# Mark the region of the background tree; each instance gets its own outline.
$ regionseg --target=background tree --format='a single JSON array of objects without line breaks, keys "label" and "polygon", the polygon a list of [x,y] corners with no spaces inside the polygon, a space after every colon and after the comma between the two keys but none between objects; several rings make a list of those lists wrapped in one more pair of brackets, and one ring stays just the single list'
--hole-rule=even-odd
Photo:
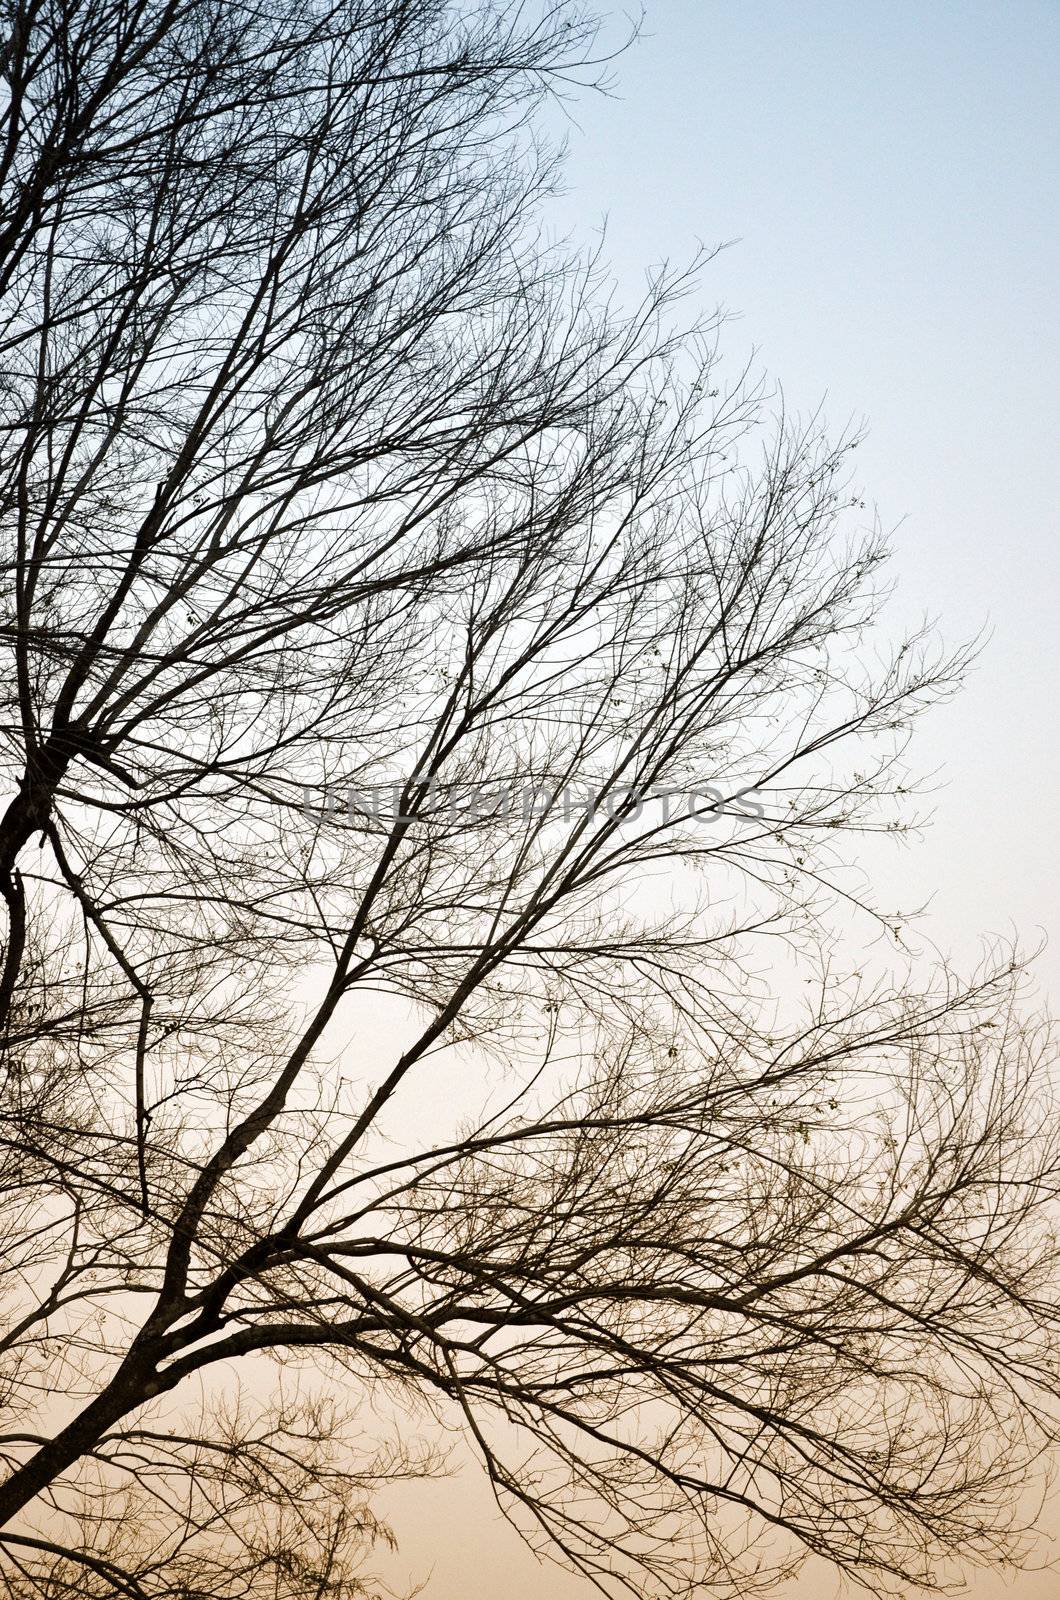
[{"label": "background tree", "polygon": [[[593,31],[575,9],[402,0],[245,6],[208,0],[55,0],[10,8],[0,165],[0,503],[3,517],[7,804],[0,822],[5,1279],[0,1547],[12,1593],[234,1597],[269,1579],[289,1599],[362,1593],[369,1482],[418,1467],[413,1453],[356,1449],[367,1406],[424,1409],[471,1439],[507,1512],[532,1540],[610,1590],[678,1594],[703,1581],[746,1595],[811,1550],[882,1586],[931,1580],[944,1554],[999,1555],[1011,1506],[1055,1424],[1055,1122],[1042,1083],[1047,1041],[1015,1011],[1016,964],[1004,955],[973,981],[868,978],[842,965],[828,908],[856,896],[836,847],[843,830],[895,827],[909,719],[960,676],[920,638],[884,657],[872,633],[883,544],[845,488],[848,441],[767,414],[761,395],[718,380],[710,326],[673,334],[669,310],[689,281],[663,274],[631,317],[610,308],[597,268],[542,240],[536,219],[556,166],[530,118],[589,61]],[[365,1039],[384,993],[393,1037]]]}]

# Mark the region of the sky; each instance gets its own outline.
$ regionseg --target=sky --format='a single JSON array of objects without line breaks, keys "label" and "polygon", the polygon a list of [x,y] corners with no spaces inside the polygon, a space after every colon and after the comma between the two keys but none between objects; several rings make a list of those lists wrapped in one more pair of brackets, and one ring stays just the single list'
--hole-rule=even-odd
[{"label": "sky", "polygon": [[[614,96],[582,96],[573,108],[565,192],[549,212],[554,228],[590,244],[606,220],[605,254],[629,303],[643,290],[645,270],[664,259],[681,266],[698,246],[733,241],[704,271],[698,303],[730,312],[722,343],[734,369],[753,349],[792,409],[808,412],[821,402],[834,428],[863,419],[869,432],[857,458],[860,488],[893,534],[896,617],[934,616],[952,645],[986,631],[982,654],[963,694],[931,715],[912,750],[917,770],[933,774],[930,829],[877,867],[899,903],[930,901],[924,930],[939,947],[967,965],[987,935],[1016,933],[1030,947],[1052,937],[1036,967],[1044,993],[1060,1002],[1060,651],[1060,402],[1060,208],[1060,0],[647,0],[642,37],[614,66]],[[485,1487],[471,1473],[394,1498],[404,1570],[427,1579],[422,1600],[587,1600],[594,1591],[534,1562],[494,1516]],[[973,1580],[972,1600],[1042,1600],[1056,1592],[1057,1574]],[[832,1594],[835,1589],[818,1569],[784,1595]],[[1060,1509],[1047,1525],[1060,1535]]]}]

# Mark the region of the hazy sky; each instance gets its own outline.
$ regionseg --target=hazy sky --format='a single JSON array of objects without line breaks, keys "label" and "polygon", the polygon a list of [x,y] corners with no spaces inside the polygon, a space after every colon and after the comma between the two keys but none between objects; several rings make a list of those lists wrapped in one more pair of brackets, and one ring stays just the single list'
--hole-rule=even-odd
[{"label": "hazy sky", "polygon": [[[722,337],[735,365],[753,344],[793,409],[810,410],[823,396],[833,424],[865,418],[871,432],[857,459],[862,489],[895,535],[898,615],[938,614],[945,637],[956,643],[988,625],[991,636],[965,693],[927,722],[914,751],[922,770],[938,770],[934,825],[888,869],[894,896],[905,904],[933,896],[929,931],[938,944],[968,961],[984,933],[1017,930],[1029,944],[1053,936],[1039,970],[1060,1001],[1060,676],[1056,638],[1060,600],[1060,349],[1060,216],[1060,0],[844,0],[648,0],[644,38],[615,66],[618,99],[583,98],[576,109],[566,196],[553,212],[558,229],[589,240],[607,213],[607,251],[629,300],[639,293],[646,264],[686,261],[697,244],[737,240],[703,275],[703,309],[720,303],[737,316]],[[408,1566],[435,1560],[423,1600],[585,1600],[594,1592],[535,1565],[491,1518],[482,1486],[471,1481],[434,1487],[394,1502]],[[1011,1591],[994,1576],[973,1585],[975,1600],[1054,1595],[1057,1576],[1019,1578]],[[829,1594],[816,1575],[796,1593]]]}]

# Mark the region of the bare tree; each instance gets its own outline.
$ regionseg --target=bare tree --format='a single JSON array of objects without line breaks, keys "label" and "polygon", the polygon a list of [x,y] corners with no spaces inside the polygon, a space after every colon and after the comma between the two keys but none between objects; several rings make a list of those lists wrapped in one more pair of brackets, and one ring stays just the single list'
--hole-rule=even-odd
[{"label": "bare tree", "polygon": [[0,1552],[10,1594],[317,1598],[364,1593],[372,1482],[422,1467],[410,1450],[358,1447],[370,1408],[424,1410],[473,1441],[502,1506],[530,1540],[611,1592],[682,1594],[705,1582],[746,1595],[811,1550],[881,1588],[933,1580],[945,1555],[999,1556],[1030,1464],[1055,1434],[1056,1125],[1045,1088],[1048,1042],[1017,1008],[1018,965],[1004,954],[973,980],[870,977],[842,965],[837,904],[894,931],[843,867],[843,834],[904,826],[902,750],[911,719],[961,674],[919,637],[886,656],[873,629],[884,544],[846,488],[850,441],[770,415],[759,392],[718,380],[712,326],[671,331],[688,279],[662,274],[632,316],[611,307],[597,267],[544,240],[536,218],[556,169],[533,112],[594,69],[592,27],[572,8],[418,0],[20,0],[9,8],[0,168],[0,407],[6,804],[0,824],[4,1333]]}]

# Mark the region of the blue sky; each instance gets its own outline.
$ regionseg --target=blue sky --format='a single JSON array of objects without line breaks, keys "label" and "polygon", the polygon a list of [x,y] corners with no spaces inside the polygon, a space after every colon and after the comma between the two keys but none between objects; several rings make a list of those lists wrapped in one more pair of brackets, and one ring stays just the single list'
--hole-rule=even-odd
[{"label": "blue sky", "polygon": [[809,410],[820,401],[835,427],[864,418],[870,432],[858,458],[860,487],[895,534],[896,619],[935,615],[948,642],[990,632],[980,662],[963,696],[928,719],[913,752],[918,767],[937,774],[930,832],[886,870],[899,900],[934,895],[928,931],[943,948],[973,959],[980,934],[1018,930],[1029,943],[1054,935],[1040,972],[1055,996],[1060,993],[1060,895],[1057,614],[1060,607],[1060,321],[1056,306],[1060,279],[1060,2],[959,3],[955,0],[782,0],[648,0],[641,39],[615,66],[615,98],[582,97],[574,111],[565,194],[553,213],[558,228],[584,239],[607,219],[606,250],[626,298],[635,297],[652,262],[685,263],[697,245],[734,241],[703,273],[700,303],[732,314],[722,340],[734,366],[753,348],[794,409]]}]

